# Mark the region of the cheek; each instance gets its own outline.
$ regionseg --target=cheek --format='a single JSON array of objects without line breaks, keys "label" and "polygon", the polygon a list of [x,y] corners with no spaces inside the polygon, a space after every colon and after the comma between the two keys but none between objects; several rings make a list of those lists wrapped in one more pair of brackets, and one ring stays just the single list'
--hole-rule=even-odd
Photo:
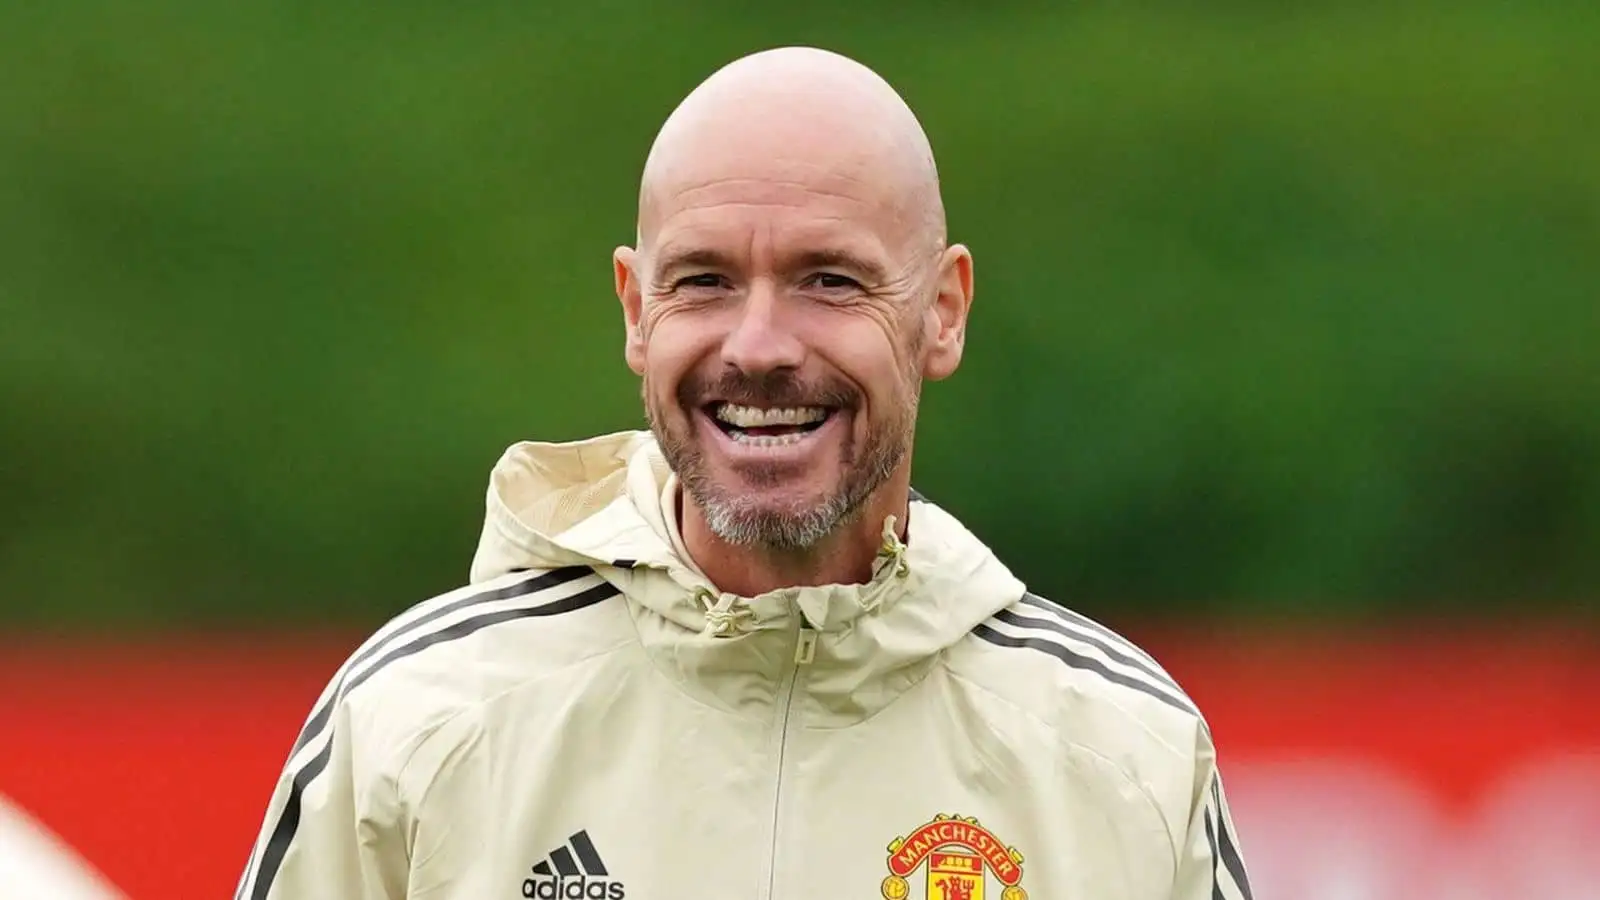
[{"label": "cheek", "polygon": [[684,379],[697,363],[706,357],[713,344],[707,338],[709,329],[698,327],[686,316],[665,316],[647,327],[643,341],[644,376],[650,387],[650,391],[665,400],[671,399]]},{"label": "cheek", "polygon": [[905,338],[886,329],[878,322],[862,321],[849,327],[837,327],[824,337],[832,362],[848,378],[865,391],[871,405],[878,408],[877,416],[881,417],[885,406],[891,407],[905,396],[908,386],[907,376],[912,360],[910,348]]}]

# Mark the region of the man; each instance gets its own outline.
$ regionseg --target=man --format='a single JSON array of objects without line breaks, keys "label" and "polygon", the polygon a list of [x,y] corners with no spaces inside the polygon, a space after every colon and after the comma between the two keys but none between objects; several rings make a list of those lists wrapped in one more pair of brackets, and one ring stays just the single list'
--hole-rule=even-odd
[{"label": "man", "polygon": [[909,489],[911,447],[921,382],[951,376],[961,358],[974,274],[968,249],[947,242],[934,159],[917,119],[888,85],[861,65],[824,51],[791,48],[756,54],[723,68],[688,96],[663,126],[644,166],[636,246],[613,254],[629,366],[641,376],[650,432],[512,447],[495,467],[471,587],[422,603],[381,628],[333,677],[293,749],[238,892],[250,900],[577,898],[652,900],[910,896],[955,900],[1245,900],[1250,896],[1208,729],[1193,704],[1150,657],[1102,627],[1034,596],[956,519]]}]

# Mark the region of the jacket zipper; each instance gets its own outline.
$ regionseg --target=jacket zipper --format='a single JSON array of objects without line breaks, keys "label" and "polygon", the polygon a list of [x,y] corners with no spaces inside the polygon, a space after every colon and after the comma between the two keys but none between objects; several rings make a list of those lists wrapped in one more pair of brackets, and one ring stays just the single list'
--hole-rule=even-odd
[{"label": "jacket zipper", "polygon": [[780,828],[782,813],[782,798],[793,703],[803,669],[814,658],[817,636],[817,631],[802,623],[799,634],[792,666],[787,667],[780,689],[780,710],[777,716],[778,759],[773,791],[771,839],[767,861],[767,884],[762,897],[769,900],[775,896],[778,851],[780,844]]}]

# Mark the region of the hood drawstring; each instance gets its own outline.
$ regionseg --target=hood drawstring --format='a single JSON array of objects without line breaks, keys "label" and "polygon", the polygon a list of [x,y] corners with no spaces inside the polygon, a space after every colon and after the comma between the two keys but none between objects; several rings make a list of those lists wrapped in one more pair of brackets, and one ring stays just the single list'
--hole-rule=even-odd
[{"label": "hood drawstring", "polygon": [[875,574],[881,575],[887,567],[892,566],[894,577],[903,578],[909,574],[910,568],[906,560],[907,547],[899,538],[896,531],[896,518],[891,515],[886,517],[882,532],[882,539],[878,553],[878,561],[875,566]]},{"label": "hood drawstring", "polygon": [[[705,622],[704,634],[711,637],[735,637],[749,632],[754,619],[754,612],[747,602],[732,594],[719,594],[708,588],[702,587],[695,590],[695,597],[704,612]],[[907,547],[897,536],[895,516],[887,516],[882,532],[882,539],[874,566],[875,579],[881,578],[887,573],[902,580],[909,575],[910,567],[906,559]],[[875,593],[881,594],[881,586]]]},{"label": "hood drawstring", "polygon": [[696,596],[704,609],[706,622],[704,634],[714,637],[732,637],[744,634],[753,617],[753,612],[748,605],[740,602],[740,598],[732,594],[717,596],[710,591],[702,588],[696,592]]}]

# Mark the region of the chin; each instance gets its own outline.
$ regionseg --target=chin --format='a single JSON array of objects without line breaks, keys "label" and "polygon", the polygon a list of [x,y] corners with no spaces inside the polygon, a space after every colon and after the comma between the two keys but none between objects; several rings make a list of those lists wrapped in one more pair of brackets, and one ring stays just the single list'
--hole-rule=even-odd
[{"label": "chin", "polygon": [[843,504],[837,499],[799,505],[762,503],[747,496],[728,502],[710,502],[703,510],[709,529],[721,539],[731,544],[783,551],[803,551],[814,547],[835,531],[847,517]]},{"label": "chin", "polygon": [[712,473],[711,488],[725,506],[771,516],[804,515],[813,509],[826,506],[839,491],[838,479],[814,477],[804,473],[764,470],[751,471],[751,467],[739,466],[734,468],[720,467],[722,471]]}]

